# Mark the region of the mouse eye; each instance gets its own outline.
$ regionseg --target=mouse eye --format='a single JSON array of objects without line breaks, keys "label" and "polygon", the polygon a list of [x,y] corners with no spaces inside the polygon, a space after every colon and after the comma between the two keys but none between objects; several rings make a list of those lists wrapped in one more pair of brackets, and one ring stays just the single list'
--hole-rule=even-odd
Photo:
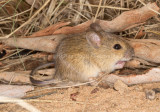
[{"label": "mouse eye", "polygon": [[120,44],[115,44],[113,48],[117,50],[118,50],[122,48]]}]

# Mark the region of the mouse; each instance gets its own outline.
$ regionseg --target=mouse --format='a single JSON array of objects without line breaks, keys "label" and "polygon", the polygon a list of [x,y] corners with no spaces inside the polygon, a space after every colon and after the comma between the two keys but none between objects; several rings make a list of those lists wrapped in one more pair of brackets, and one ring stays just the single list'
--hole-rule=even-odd
[{"label": "mouse", "polygon": [[[64,38],[59,44],[56,49],[56,51],[53,62],[42,65],[38,67],[31,71],[30,76],[30,80],[33,85],[41,86],[46,85],[53,84],[58,80],[66,80],[76,82],[87,82],[94,78],[98,77],[101,72],[108,74],[112,72],[117,69],[121,69],[127,61],[131,60],[134,55],[134,51],[132,47],[128,44],[126,40],[121,37],[117,36],[117,35],[105,32],[100,26],[100,25],[96,23],[92,23],[88,31],[81,35],[69,37]],[[37,70],[50,66],[52,65],[56,66],[55,67],[55,74],[53,74],[53,78],[46,80],[41,81],[39,80],[34,79],[33,77]]]}]

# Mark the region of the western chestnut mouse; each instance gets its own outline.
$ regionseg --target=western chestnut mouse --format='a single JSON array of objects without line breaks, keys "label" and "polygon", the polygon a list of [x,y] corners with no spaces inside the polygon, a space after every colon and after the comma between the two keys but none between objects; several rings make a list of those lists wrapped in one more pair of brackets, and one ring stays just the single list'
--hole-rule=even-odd
[{"label": "western chestnut mouse", "polygon": [[[45,85],[54,83],[56,78],[57,79],[63,80],[66,79],[75,82],[85,82],[89,81],[90,78],[94,78],[98,77],[99,73],[103,72],[107,74],[117,69],[123,68],[125,62],[131,59],[134,53],[133,49],[124,39],[113,34],[107,33],[101,29],[101,28],[98,24],[94,23],[93,22],[90,26],[90,30],[88,31],[84,34],[80,36],[76,36],[65,38],[63,39],[59,45],[56,50],[55,58],[53,63],[49,63],[38,67],[31,72],[30,77],[30,81],[31,81],[33,85]],[[51,65],[55,64],[56,73],[53,75],[53,79],[45,80],[43,81],[37,80],[32,77],[38,69],[44,68]]]}]

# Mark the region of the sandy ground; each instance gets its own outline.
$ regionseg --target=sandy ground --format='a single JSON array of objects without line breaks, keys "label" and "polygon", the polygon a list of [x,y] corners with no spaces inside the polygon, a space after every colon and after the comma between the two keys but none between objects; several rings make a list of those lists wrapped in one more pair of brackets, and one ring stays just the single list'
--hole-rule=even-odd
[{"label": "sandy ground", "polygon": [[[28,93],[28,96],[36,96],[41,95],[47,93],[53,93],[34,99],[28,100],[27,102],[31,104],[41,111],[44,112],[160,112],[160,94],[156,94],[156,98],[154,100],[150,100],[146,99],[144,90],[154,88],[160,87],[160,83],[152,83],[154,84],[149,84],[137,85],[129,87],[127,91],[120,93],[120,92],[110,88],[109,89],[97,88],[89,86],[85,86],[73,88],[63,89],[42,90],[42,86],[41,88],[35,88],[37,89],[33,91],[35,92]],[[0,107],[0,112],[27,112],[27,111],[18,105],[9,103],[10,104],[1,104]]]}]

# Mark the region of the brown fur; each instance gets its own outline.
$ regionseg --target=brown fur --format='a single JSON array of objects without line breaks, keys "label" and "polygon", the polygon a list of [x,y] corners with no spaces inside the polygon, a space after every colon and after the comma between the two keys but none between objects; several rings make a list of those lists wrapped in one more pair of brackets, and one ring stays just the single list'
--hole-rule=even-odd
[{"label": "brown fur", "polygon": [[[55,66],[56,72],[52,80],[57,79],[67,79],[71,81],[80,82],[84,82],[89,81],[89,78],[96,77],[98,77],[98,74],[101,72],[109,73],[116,69],[115,66],[116,63],[121,60],[127,60],[131,59],[132,55],[134,54],[133,50],[125,40],[112,34],[106,33],[103,31],[98,31],[91,30],[80,36],[76,36],[70,37],[63,39],[59,46],[57,47],[55,59]],[[86,36],[90,36],[92,33],[99,37],[100,37],[100,46],[97,45],[95,42],[93,46],[92,45],[93,42],[89,40],[90,42],[87,41]],[[32,78],[31,82],[36,85],[44,85],[49,84],[54,82],[50,81],[49,83],[37,82]],[[122,48],[122,49],[117,50],[113,48],[115,44],[120,44]]]}]

